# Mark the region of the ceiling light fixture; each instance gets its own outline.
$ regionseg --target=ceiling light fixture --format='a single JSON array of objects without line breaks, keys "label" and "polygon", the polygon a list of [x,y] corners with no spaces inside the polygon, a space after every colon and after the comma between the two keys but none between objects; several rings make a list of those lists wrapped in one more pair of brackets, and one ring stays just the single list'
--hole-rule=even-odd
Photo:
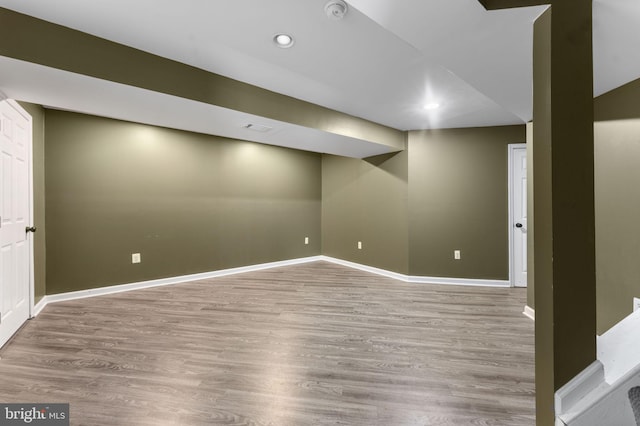
[{"label": "ceiling light fixture", "polygon": [[347,3],[341,0],[330,0],[325,6],[325,12],[328,17],[333,20],[340,20],[344,18],[348,11]]},{"label": "ceiling light fixture", "polygon": [[276,34],[273,38],[274,43],[279,47],[282,48],[289,48],[293,46],[294,42],[294,41],[293,37],[289,35],[284,33],[279,33],[281,34]]},{"label": "ceiling light fixture", "polygon": [[432,102],[424,105],[423,104],[423,109],[428,110],[434,110],[439,108],[440,106],[440,104],[436,102]]}]

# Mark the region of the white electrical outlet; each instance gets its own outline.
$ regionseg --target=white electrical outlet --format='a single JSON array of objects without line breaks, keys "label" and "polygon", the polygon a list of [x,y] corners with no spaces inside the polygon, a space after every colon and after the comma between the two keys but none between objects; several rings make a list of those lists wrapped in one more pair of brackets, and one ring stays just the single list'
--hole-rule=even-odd
[{"label": "white electrical outlet", "polygon": [[634,297],[633,302],[633,310],[635,313],[635,311],[640,309],[640,298]]},{"label": "white electrical outlet", "polygon": [[456,260],[460,260],[461,258],[461,251],[459,250],[454,250],[454,259]]},{"label": "white electrical outlet", "polygon": [[309,243],[309,237],[305,237],[304,242],[305,245],[308,245]]},{"label": "white electrical outlet", "polygon": [[140,253],[133,253],[131,256],[131,260],[133,264],[140,263],[141,263],[141,257]]},{"label": "white electrical outlet", "polygon": [[362,248],[362,242],[360,241],[358,241],[357,246],[357,247],[360,251]]}]

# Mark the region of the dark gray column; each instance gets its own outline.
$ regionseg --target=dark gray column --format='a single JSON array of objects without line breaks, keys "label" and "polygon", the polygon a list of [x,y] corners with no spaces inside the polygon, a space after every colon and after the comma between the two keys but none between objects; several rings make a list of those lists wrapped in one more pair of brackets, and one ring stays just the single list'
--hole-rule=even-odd
[{"label": "dark gray column", "polygon": [[537,425],[552,425],[554,420],[553,393],[596,359],[596,297],[594,199],[593,172],[594,164],[593,121],[592,0],[576,0],[571,2],[555,1],[534,25],[534,167],[535,265]]},{"label": "dark gray column", "polygon": [[596,359],[596,293],[595,264],[593,106],[592,21],[592,0],[586,0],[479,0],[488,9],[528,6],[551,3],[551,7],[534,24],[534,80],[533,153],[535,244],[536,369],[537,425],[554,425],[554,392]]}]

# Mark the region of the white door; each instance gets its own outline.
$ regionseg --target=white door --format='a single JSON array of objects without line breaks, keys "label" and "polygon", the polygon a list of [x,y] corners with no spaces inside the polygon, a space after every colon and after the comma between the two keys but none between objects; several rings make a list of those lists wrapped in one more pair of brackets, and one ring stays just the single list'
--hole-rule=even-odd
[{"label": "white door", "polygon": [[1,348],[29,317],[31,301],[31,246],[26,229],[30,225],[31,211],[31,192],[30,179],[31,157],[31,125],[29,117],[15,102],[5,100],[0,102],[0,281],[0,346]]},{"label": "white door", "polygon": [[511,233],[512,282],[514,286],[521,287],[527,287],[527,160],[526,147],[522,144],[518,144],[510,146],[511,194],[510,193],[511,212],[510,219]]}]

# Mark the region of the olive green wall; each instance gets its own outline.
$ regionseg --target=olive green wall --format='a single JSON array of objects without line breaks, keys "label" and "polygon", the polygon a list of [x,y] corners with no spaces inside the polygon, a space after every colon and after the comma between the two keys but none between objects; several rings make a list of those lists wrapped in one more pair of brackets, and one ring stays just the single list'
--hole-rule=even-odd
[{"label": "olive green wall", "polygon": [[632,312],[633,297],[640,297],[640,263],[638,259],[640,252],[640,221],[640,198],[637,191],[640,185],[640,104],[640,79],[623,86],[595,99],[595,153],[596,247],[597,301],[597,331],[600,335]]},{"label": "olive green wall", "polygon": [[622,120],[625,119],[635,119],[640,118],[640,103],[638,100],[640,96],[640,79],[637,79],[611,91],[601,95],[596,98],[594,104],[594,117],[596,121]]},{"label": "olive green wall", "polygon": [[[635,195],[634,188],[640,185],[640,173],[637,165],[640,161],[640,102],[640,78],[594,99],[594,154],[595,162],[594,179],[595,189],[597,309],[597,333],[602,334],[626,316],[632,312],[632,299],[640,296],[640,265],[637,261],[637,256],[640,251],[640,244],[636,236],[640,231],[637,219],[640,214],[640,199]],[[533,273],[533,250],[529,249],[529,265],[528,306],[535,308]],[[532,212],[530,208],[529,228],[529,244],[533,243]],[[532,138],[528,137],[528,145],[532,149]],[[533,193],[531,178],[529,192]],[[528,155],[531,162],[534,156]],[[534,207],[530,198],[530,207]]]},{"label": "olive green wall", "polygon": [[37,233],[33,234],[34,242],[34,287],[35,303],[38,303],[42,297],[46,296],[46,243],[45,220],[45,110],[41,106],[23,102],[19,104],[32,116],[32,137],[33,195],[34,225],[37,229]]},{"label": "olive green wall", "polygon": [[[507,144],[525,141],[524,126],[410,132],[407,151],[362,160],[305,152],[154,127],[55,110],[46,110],[47,294],[161,278],[321,254],[409,275],[508,280],[507,167]],[[141,252],[142,264],[131,264],[131,254]],[[462,261],[453,261],[452,250],[462,249]],[[311,245],[303,245],[305,236],[310,237]]]},{"label": "olive green wall", "polygon": [[[404,274],[408,273],[407,151],[360,160],[323,154],[322,167],[323,172],[322,195],[322,251],[324,255],[372,266]],[[362,250],[357,249],[357,241],[362,241]]]},{"label": "olive green wall", "polygon": [[[409,157],[409,275],[446,277],[508,280],[508,144],[525,142],[525,125],[497,127],[414,131],[409,133],[408,143]],[[461,260],[454,260],[453,253],[456,249],[461,250]]]},{"label": "olive green wall", "polygon": [[[54,110],[46,110],[46,118],[47,294],[71,291],[303,257],[320,254],[321,155],[271,146],[196,134]],[[141,252],[142,263],[131,264],[131,253]],[[305,236],[310,237],[310,245],[304,245]]]}]

